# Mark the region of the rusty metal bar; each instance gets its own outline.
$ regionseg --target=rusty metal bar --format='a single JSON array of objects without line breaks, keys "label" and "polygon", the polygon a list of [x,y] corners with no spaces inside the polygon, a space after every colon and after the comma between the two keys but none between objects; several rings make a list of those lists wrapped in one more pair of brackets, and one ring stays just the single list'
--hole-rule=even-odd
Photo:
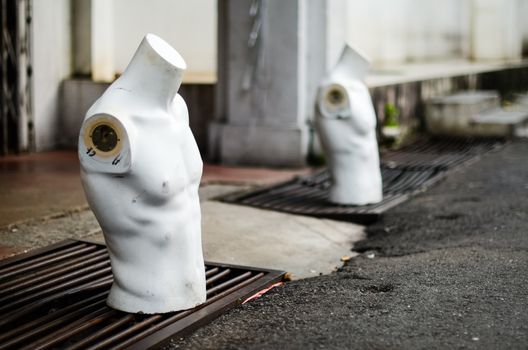
[{"label": "rusty metal bar", "polygon": [[[88,245],[82,243],[78,245],[69,245],[63,249],[57,249],[56,251],[50,252],[44,255],[40,254],[34,256],[30,256],[22,262],[16,261],[15,260],[16,264],[12,263],[10,264],[0,266],[0,272],[3,274],[10,272],[14,270],[20,269],[29,265],[40,266],[36,263],[40,262],[50,260],[55,257],[86,247]],[[30,255],[30,253],[27,254]]]},{"label": "rusty metal bar", "polygon": [[[15,301],[0,307],[0,312],[4,312],[5,310],[12,309],[18,306],[45,296],[57,291],[77,285],[85,281],[93,279],[111,272],[111,268],[107,266],[107,268],[90,273],[79,278],[62,283],[41,291],[19,299]],[[46,287],[52,284],[45,282]]]},{"label": "rusty metal bar", "polygon": [[3,326],[18,319],[47,304],[63,297],[70,296],[81,293],[85,293],[91,291],[97,291],[104,288],[109,288],[113,281],[113,277],[107,277],[92,281],[74,288],[62,291],[47,297],[23,306],[19,309],[12,311],[4,315],[0,320],[0,326]]},{"label": "rusty metal bar", "polygon": [[205,276],[208,277],[209,277],[218,272],[220,269],[219,267],[215,267],[213,268],[207,269],[206,272]]},{"label": "rusty metal bar", "polygon": [[[66,324],[71,321],[77,320],[87,312],[92,312],[94,309],[99,308],[99,310],[105,306],[105,299],[98,298],[100,300],[76,310],[71,313],[62,313],[59,315],[47,315],[49,316],[53,316],[53,319],[37,327],[27,330],[27,326],[22,329],[15,329],[17,335],[24,330],[28,331],[0,345],[0,349],[6,349],[27,340],[41,335],[42,333],[51,331],[58,326]],[[104,298],[106,296],[105,292]]]},{"label": "rusty metal bar", "polygon": [[207,290],[207,296],[211,296],[218,292],[223,290],[224,289],[232,286],[238,283],[251,276],[252,273],[249,271],[242,274],[223,283]]},{"label": "rusty metal bar", "polygon": [[129,314],[124,316],[118,320],[99,330],[93,333],[74,344],[68,346],[68,350],[84,349],[91,343],[95,342],[99,338],[103,337],[111,333],[117,329],[129,323],[135,319],[135,315]]},{"label": "rusty metal bar", "polygon": [[[88,278],[93,275],[85,275],[89,272],[96,271],[97,275],[104,273],[108,273],[111,271],[109,265],[111,263],[107,260],[79,269],[45,281],[46,282],[36,283],[31,285],[24,289],[15,290],[4,297],[0,298],[0,303],[6,303],[11,300],[24,296],[31,293],[43,290],[47,293],[55,291],[53,289],[59,289],[63,287],[60,283],[67,281],[78,276],[82,276],[82,278]],[[100,271],[100,268],[109,266],[107,268]],[[40,293],[36,295],[43,295]],[[6,294],[2,292],[1,294]],[[53,288],[49,287],[54,286]]]},{"label": "rusty metal bar", "polygon": [[[150,326],[164,317],[161,315],[154,315],[130,327],[125,330],[114,335],[94,345],[87,348],[86,350],[92,350],[107,349],[111,345],[127,336],[134,334],[143,329]],[[136,341],[130,340],[136,338],[133,337],[128,340],[118,345],[117,348],[121,349],[125,347],[127,343],[132,343]],[[185,311],[183,312],[176,315],[178,316],[184,316],[191,313],[191,311]],[[148,329],[150,331],[152,328],[153,332],[158,328],[152,327]]]},{"label": "rusty metal bar", "polygon": [[88,251],[96,250],[96,247],[92,246],[83,247],[73,247],[69,249],[66,253],[58,252],[56,254],[53,258],[45,259],[48,257],[41,257],[37,258],[33,261],[28,261],[19,265],[8,267],[4,269],[0,270],[0,280],[25,272],[29,271],[61,261],[69,258],[75,256],[82,254]]},{"label": "rusty metal bar", "polygon": [[66,240],[43,247],[30,250],[22,254],[15,255],[4,259],[0,260],[0,270],[1,270],[7,267],[13,266],[13,264],[20,264],[34,258],[53,253],[59,250],[63,250],[73,246],[86,243],[82,241],[72,240]]},{"label": "rusty metal bar", "polygon": [[53,268],[44,269],[40,271],[33,272],[29,275],[13,279],[6,283],[0,284],[0,295],[6,294],[14,290],[20,289],[26,286],[34,284],[44,280],[49,280],[49,279],[77,269],[84,267],[103,260],[108,259],[108,255],[106,251],[100,250],[72,260],[67,264],[61,264]]},{"label": "rusty metal bar", "polygon": [[43,350],[49,348],[58,343],[88,328],[90,328],[108,319],[117,313],[117,311],[109,309],[105,306],[104,306],[81,318],[65,327],[58,330],[40,339],[35,343],[28,344],[20,350]]},{"label": "rusty metal bar", "polygon": [[231,272],[231,270],[230,269],[226,269],[221,272],[211,277],[206,280],[206,285],[209,285],[213,283],[230,274]]},{"label": "rusty metal bar", "polygon": [[5,345],[1,343],[7,339],[13,338],[23,333],[26,338],[29,334],[30,330],[35,331],[40,326],[49,322],[54,322],[55,319],[59,319],[63,317],[68,320],[72,311],[72,318],[77,317],[77,314],[98,304],[97,303],[86,306],[93,302],[99,302],[104,301],[108,293],[104,292],[99,294],[89,297],[78,302],[39,318],[34,319],[0,335],[0,344]]},{"label": "rusty metal bar", "polygon": [[[239,284],[223,291],[220,293],[208,299],[208,303],[205,306],[222,298],[226,295],[231,293],[255,281],[264,276],[264,272],[260,272]],[[251,272],[246,272],[248,273],[243,274],[248,277],[251,275]],[[226,287],[233,284],[227,284],[227,283],[222,287]],[[242,277],[244,275],[242,275],[238,277]]]}]

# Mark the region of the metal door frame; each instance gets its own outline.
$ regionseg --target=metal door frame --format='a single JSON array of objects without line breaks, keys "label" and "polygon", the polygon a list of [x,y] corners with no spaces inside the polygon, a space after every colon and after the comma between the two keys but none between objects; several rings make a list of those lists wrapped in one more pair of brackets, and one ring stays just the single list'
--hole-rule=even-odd
[{"label": "metal door frame", "polygon": [[34,144],[32,135],[33,129],[31,106],[31,77],[32,73],[30,60],[31,44],[31,0],[0,0],[0,61],[1,65],[0,74],[0,156],[32,149]]}]

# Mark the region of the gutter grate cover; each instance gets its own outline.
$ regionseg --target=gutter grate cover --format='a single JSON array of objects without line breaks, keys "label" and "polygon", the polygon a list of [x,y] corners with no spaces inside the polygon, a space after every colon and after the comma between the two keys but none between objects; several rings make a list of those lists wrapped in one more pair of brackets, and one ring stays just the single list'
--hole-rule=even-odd
[{"label": "gutter grate cover", "polygon": [[330,183],[330,174],[326,169],[310,175],[299,177],[284,183],[256,190],[227,195],[219,199],[225,202],[244,205],[296,214],[340,220],[366,224],[376,221],[382,213],[403,202],[415,194],[425,190],[445,176],[448,171],[474,160],[479,156],[501,145],[502,141],[494,139],[456,138],[431,138],[417,141],[396,151],[387,151],[382,156],[381,169],[384,197],[382,202],[363,206],[350,206],[338,205],[331,203],[327,200]]},{"label": "gutter grate cover", "polygon": [[469,137],[465,138],[455,137],[434,137],[429,139],[420,139],[398,150],[385,151],[382,155],[382,163],[388,166],[404,166],[416,168],[429,168],[433,167],[439,170],[448,170],[473,160],[491,150],[499,147],[505,142],[501,139],[493,138],[477,138]]},{"label": "gutter grate cover", "polygon": [[109,257],[104,245],[71,240],[0,261],[0,349],[145,349],[162,344],[174,337],[179,337],[212,320],[257,292],[281,280],[284,272],[212,263],[206,263],[207,291],[207,302],[190,310],[166,314],[144,315],[127,313],[111,309],[105,303],[112,281]]}]

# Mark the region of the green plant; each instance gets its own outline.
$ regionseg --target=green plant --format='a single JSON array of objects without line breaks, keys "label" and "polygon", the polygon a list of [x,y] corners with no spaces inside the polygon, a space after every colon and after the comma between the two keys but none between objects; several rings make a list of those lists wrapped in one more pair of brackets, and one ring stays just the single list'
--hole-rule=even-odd
[{"label": "green plant", "polygon": [[400,110],[393,104],[391,103],[387,103],[384,108],[385,116],[384,122],[384,126],[391,127],[399,127],[399,122],[398,118],[400,114]]}]

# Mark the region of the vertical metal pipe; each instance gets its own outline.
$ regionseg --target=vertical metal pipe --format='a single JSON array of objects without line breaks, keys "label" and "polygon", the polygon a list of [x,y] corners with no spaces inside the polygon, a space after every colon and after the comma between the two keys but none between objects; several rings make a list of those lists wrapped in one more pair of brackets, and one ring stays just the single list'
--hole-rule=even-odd
[{"label": "vertical metal pipe", "polygon": [[7,75],[8,57],[6,41],[6,36],[8,35],[7,16],[7,0],[1,0],[0,4],[1,8],[0,12],[1,16],[0,20],[1,22],[0,48],[1,62],[1,73],[0,77],[1,81],[0,96],[0,107],[1,105],[0,114],[0,155],[4,155],[7,154],[8,137],[7,133],[8,129],[7,121],[8,115],[8,110],[6,97],[7,87]]}]

